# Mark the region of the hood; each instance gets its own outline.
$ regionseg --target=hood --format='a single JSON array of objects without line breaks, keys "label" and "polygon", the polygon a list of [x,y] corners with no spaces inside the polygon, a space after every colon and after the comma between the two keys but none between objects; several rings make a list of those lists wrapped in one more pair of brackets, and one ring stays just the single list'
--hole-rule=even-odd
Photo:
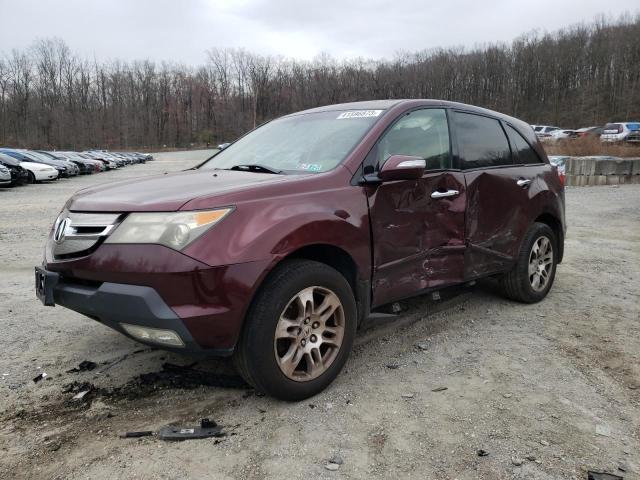
[{"label": "hood", "polygon": [[30,170],[35,171],[55,170],[55,168],[49,165],[33,162],[20,162],[20,166],[21,166]]},{"label": "hood", "polygon": [[221,170],[192,170],[183,172],[138,178],[91,187],[77,192],[67,203],[66,208],[75,211],[127,212],[140,211],[175,211],[190,201],[202,197],[220,196],[221,205],[224,205],[224,195],[260,185],[291,181],[299,175],[283,175]]}]

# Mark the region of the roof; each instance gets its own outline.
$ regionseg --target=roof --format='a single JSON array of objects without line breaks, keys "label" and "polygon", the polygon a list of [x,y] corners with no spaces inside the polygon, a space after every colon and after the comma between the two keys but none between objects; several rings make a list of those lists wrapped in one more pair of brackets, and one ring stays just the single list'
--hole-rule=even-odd
[{"label": "roof", "polygon": [[386,110],[405,100],[393,99],[387,100],[377,100],[353,102],[329,105],[318,107],[297,112],[295,113],[298,114],[315,113],[327,111],[356,110]]}]

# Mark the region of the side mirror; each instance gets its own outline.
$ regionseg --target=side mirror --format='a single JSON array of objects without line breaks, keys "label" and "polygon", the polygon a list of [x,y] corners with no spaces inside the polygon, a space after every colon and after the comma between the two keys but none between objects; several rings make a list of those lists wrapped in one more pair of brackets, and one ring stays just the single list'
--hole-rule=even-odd
[{"label": "side mirror", "polygon": [[414,180],[419,179],[423,176],[426,166],[426,161],[420,157],[400,155],[392,155],[387,159],[379,173],[380,180],[384,182],[398,180]]}]

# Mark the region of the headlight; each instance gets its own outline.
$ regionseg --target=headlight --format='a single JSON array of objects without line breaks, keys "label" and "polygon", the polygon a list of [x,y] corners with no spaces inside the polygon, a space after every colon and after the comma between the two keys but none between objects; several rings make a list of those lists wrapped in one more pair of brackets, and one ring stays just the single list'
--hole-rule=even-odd
[{"label": "headlight", "polygon": [[177,250],[181,250],[229,214],[234,208],[223,208],[205,211],[147,213],[130,213],[105,241],[105,243],[161,244]]}]

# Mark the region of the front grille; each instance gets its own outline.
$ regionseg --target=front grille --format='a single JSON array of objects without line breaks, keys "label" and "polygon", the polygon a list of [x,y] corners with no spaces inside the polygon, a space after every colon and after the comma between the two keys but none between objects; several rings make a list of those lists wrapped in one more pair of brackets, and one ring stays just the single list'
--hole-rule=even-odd
[{"label": "front grille", "polygon": [[53,243],[52,250],[54,257],[58,259],[69,258],[85,255],[94,250],[110,233],[119,224],[121,214],[69,212],[65,211],[57,218],[53,231]]}]

